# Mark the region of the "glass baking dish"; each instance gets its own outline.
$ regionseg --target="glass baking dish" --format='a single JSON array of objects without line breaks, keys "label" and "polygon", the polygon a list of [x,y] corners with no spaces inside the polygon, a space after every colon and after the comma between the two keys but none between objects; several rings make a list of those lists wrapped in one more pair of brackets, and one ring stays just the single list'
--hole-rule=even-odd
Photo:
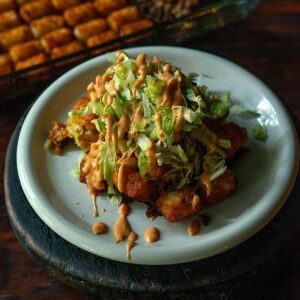
[{"label": "glass baking dish", "polygon": [[38,93],[59,76],[71,68],[80,63],[105,52],[117,49],[140,45],[154,45],[177,44],[181,42],[207,33],[223,27],[228,24],[232,23],[245,18],[256,8],[261,0],[221,0],[217,1],[211,0],[202,1],[193,12],[183,17],[169,21],[160,22],[149,28],[114,40],[91,48],[87,48],[81,51],[56,59],[51,59],[45,63],[33,66],[29,68],[14,72],[0,77],[0,101],[10,101],[19,97],[34,93]]}]

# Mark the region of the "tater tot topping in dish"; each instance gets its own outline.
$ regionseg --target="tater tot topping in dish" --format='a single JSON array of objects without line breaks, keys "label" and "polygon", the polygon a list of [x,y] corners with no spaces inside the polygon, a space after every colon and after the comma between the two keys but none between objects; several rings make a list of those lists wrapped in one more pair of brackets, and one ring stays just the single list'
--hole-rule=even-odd
[{"label": "tater tot topping in dish", "polygon": [[65,141],[72,140],[84,151],[78,164],[77,174],[80,181],[86,183],[94,201],[94,215],[97,216],[96,195],[105,193],[118,203],[127,202],[133,199],[145,203],[148,207],[147,216],[154,217],[161,215],[171,222],[180,220],[188,216],[198,214],[203,206],[218,202],[234,193],[237,185],[236,175],[228,166],[247,142],[247,130],[225,119],[232,105],[230,92],[220,95],[213,95],[206,86],[197,85],[194,74],[185,74],[178,68],[156,57],[148,59],[143,52],[135,58],[129,58],[125,53],[118,51],[113,62],[103,74],[96,76],[95,81],[88,84],[86,96],[80,99],[69,113],[66,124],[56,121],[49,133],[46,147],[52,147],[56,153],[61,154]]}]

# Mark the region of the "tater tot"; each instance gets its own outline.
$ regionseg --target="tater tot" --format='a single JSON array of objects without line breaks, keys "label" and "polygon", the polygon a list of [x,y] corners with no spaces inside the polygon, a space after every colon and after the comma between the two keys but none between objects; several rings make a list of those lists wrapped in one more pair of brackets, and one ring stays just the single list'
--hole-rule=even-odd
[{"label": "tater tot", "polygon": [[32,21],[30,26],[33,34],[36,38],[39,38],[47,33],[48,33],[54,30],[64,27],[64,19],[62,16],[58,15],[49,15],[51,16],[46,16],[40,19],[39,19]]},{"label": "tater tot", "polygon": [[139,18],[139,14],[138,10],[136,6],[129,6],[113,12],[108,16],[107,20],[109,25],[111,29],[115,31],[119,31],[123,25],[133,22],[137,21]]},{"label": "tater tot", "polygon": [[88,39],[87,42],[88,47],[92,47],[97,45],[105,43],[118,38],[120,36],[114,31],[107,31],[97,35],[93,36]]},{"label": "tater tot", "polygon": [[237,182],[235,174],[232,170],[228,169],[227,169],[224,174],[223,174],[212,181],[210,182],[209,187],[209,191],[207,185],[200,177],[199,185],[200,189],[201,198],[205,203],[210,204],[215,203],[231,195],[235,192],[237,184]]},{"label": "tater tot", "polygon": [[14,0],[1,0],[0,3],[0,13],[6,11],[11,10],[15,8],[15,4]]},{"label": "tater tot", "polygon": [[159,213],[163,215],[168,221],[172,222],[180,220],[188,216],[193,215],[197,213],[201,210],[202,204],[200,199],[198,195],[197,195],[192,187],[188,187],[183,189],[166,193],[161,195],[156,201],[156,207]]},{"label": "tater tot", "polygon": [[[153,183],[142,178],[139,172],[136,170],[128,168],[124,168],[124,176],[125,180],[124,187],[124,194],[125,194],[130,197],[138,200],[144,202],[150,202],[153,197],[155,194]],[[116,171],[113,176],[113,181],[116,187],[118,186],[118,172],[120,171]]]},{"label": "tater tot", "polygon": [[133,33],[150,27],[153,26],[153,22],[149,20],[145,19],[144,20],[140,20],[132,23],[127,24],[121,27],[120,34],[122,36],[128,35]]},{"label": "tater tot", "polygon": [[17,62],[23,60],[25,60],[41,52],[41,47],[38,41],[34,40],[31,41],[16,45],[10,48],[9,53],[10,56],[13,62]]},{"label": "tater tot", "polygon": [[64,11],[66,9],[77,5],[83,2],[85,0],[52,0],[52,3],[56,9],[56,10],[60,11]]},{"label": "tater tot", "polygon": [[22,6],[20,10],[20,14],[24,21],[28,23],[30,23],[32,20],[37,19],[50,14],[54,13],[54,8],[50,2],[43,0],[42,1],[38,1],[26,4]]},{"label": "tater tot", "polygon": [[72,32],[68,29],[66,28],[63,28],[56,30],[49,33],[45,35],[41,38],[41,43],[46,52],[50,52],[53,48],[60,46],[61,46],[70,42],[74,39]]},{"label": "tater tot", "polygon": [[15,65],[15,69],[18,70],[24,69],[32,66],[40,64],[47,61],[47,56],[43,53],[41,53],[37,55],[31,57],[26,60],[21,61],[16,63]]},{"label": "tater tot", "polygon": [[248,139],[247,133],[246,129],[241,127],[234,123],[225,123],[227,124],[223,124],[217,132],[218,137],[227,140],[229,140],[231,144],[231,148],[225,149],[226,157],[228,159],[232,159],[241,149],[246,143]]},{"label": "tater tot", "polygon": [[94,6],[90,3],[86,3],[67,9],[64,13],[64,17],[68,25],[72,27],[76,26],[78,24],[86,22],[92,19],[97,18],[97,12]]},{"label": "tater tot", "polygon": [[21,23],[19,18],[17,14],[14,10],[10,10],[0,14],[0,32],[1,32],[16,26],[20,24]]},{"label": "tater tot", "polygon": [[1,44],[3,48],[7,49],[16,44],[22,43],[31,39],[32,39],[32,35],[30,30],[28,26],[24,25],[22,25],[0,33],[0,44]]},{"label": "tater tot", "polygon": [[16,1],[20,7],[21,6],[27,4],[27,3],[39,1],[40,0],[16,0]]},{"label": "tater tot", "polygon": [[11,60],[8,54],[4,54],[0,55],[0,76],[5,75],[13,71],[13,65]]},{"label": "tater tot", "polygon": [[106,31],[108,27],[107,23],[105,19],[96,19],[91,21],[90,21],[76,26],[74,30],[74,34],[77,38],[81,40],[85,40],[91,36],[102,33],[102,32]]},{"label": "tater tot", "polygon": [[126,5],[127,5],[128,1],[126,0],[95,0],[94,4],[98,12],[101,16],[106,16],[110,14],[110,13],[123,7]]},{"label": "tater tot", "polygon": [[84,49],[84,45],[79,41],[74,41],[70,43],[63,46],[53,48],[51,52],[51,58],[55,59],[66,55],[74,53],[83,49]]}]

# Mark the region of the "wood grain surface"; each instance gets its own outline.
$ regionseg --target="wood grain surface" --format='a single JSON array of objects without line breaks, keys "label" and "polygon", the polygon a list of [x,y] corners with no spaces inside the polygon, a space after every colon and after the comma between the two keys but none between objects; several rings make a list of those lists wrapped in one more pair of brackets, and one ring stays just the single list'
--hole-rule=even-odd
[{"label": "wood grain surface", "polygon": [[[292,114],[298,127],[300,123],[300,103],[299,99],[300,75],[300,0],[265,0],[248,19],[219,31],[183,44],[185,46],[210,52],[222,56],[239,64],[255,74],[269,85],[288,107]],[[13,103],[0,103],[0,110],[0,299],[61,299],[94,299],[94,297],[77,291],[53,279],[28,256],[18,242],[9,224],[4,204],[4,196],[3,179],[5,154],[10,137],[18,120],[33,98],[28,97],[18,100]],[[295,249],[278,273],[278,277],[264,299],[300,299],[300,231],[297,237],[286,247]]]}]

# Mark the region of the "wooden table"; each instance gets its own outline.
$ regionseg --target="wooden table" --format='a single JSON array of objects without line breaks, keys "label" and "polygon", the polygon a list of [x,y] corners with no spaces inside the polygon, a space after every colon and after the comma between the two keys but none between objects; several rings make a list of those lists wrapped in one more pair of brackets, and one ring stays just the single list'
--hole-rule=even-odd
[{"label": "wooden table", "polygon": [[[184,43],[183,46],[199,49],[220,55],[241,65],[259,77],[269,85],[288,107],[292,113],[298,127],[300,123],[300,102],[299,98],[300,82],[300,0],[265,0],[247,20],[206,36]],[[30,102],[30,98],[21,99],[12,103],[0,103],[0,299],[49,299],[53,297],[57,299],[87,300],[95,297],[84,294],[64,285],[52,278],[27,255],[18,242],[9,224],[4,204],[4,190],[3,183],[5,152],[11,135],[18,120]],[[300,232],[298,232],[296,239],[292,241],[295,251],[291,252],[290,258],[284,264],[273,287],[268,293],[265,299],[300,299]]]}]

